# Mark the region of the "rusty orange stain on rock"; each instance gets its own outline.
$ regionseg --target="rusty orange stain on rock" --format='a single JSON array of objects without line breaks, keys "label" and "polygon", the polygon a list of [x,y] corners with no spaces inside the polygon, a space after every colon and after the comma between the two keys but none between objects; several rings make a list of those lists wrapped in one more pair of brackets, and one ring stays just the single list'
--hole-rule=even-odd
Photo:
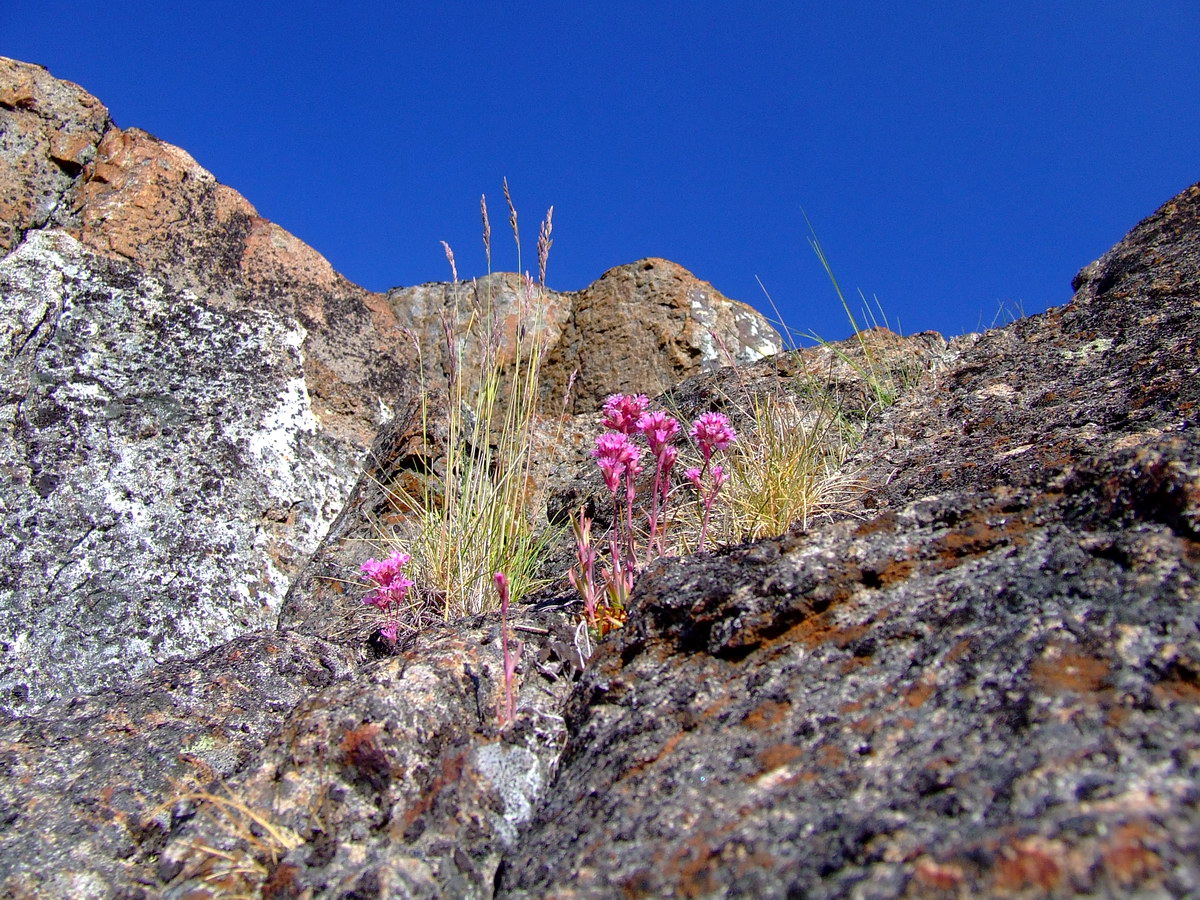
[{"label": "rusty orange stain on rock", "polygon": [[853,534],[857,537],[863,537],[872,535],[882,531],[895,530],[897,522],[897,515],[891,511],[887,511],[858,525]]},{"label": "rusty orange stain on rock", "polygon": [[844,764],[846,760],[846,756],[840,747],[829,743],[820,745],[817,751],[816,760],[819,764],[828,768],[837,768]]},{"label": "rusty orange stain on rock", "polygon": [[1094,693],[1106,684],[1110,673],[1109,666],[1105,661],[1079,653],[1072,649],[1058,645],[1052,645],[1043,656],[1034,662],[1031,668],[1031,675],[1036,685],[1047,693],[1056,694],[1067,692],[1082,693]]},{"label": "rusty orange stain on rock", "polygon": [[873,573],[873,587],[884,588],[905,580],[911,575],[917,565],[911,560],[901,560],[893,559],[879,571]]},{"label": "rusty orange stain on rock", "polygon": [[765,773],[789,764],[806,753],[804,749],[789,743],[782,743],[761,750],[756,754],[756,758],[762,768],[760,774]]},{"label": "rusty orange stain on rock", "polygon": [[789,703],[768,700],[761,703],[746,714],[741,723],[745,727],[757,730],[767,729],[781,722],[791,707]]},{"label": "rusty orange stain on rock", "polygon": [[1145,823],[1128,823],[1117,829],[1116,833],[1101,853],[1101,860],[1106,873],[1115,881],[1126,888],[1140,885],[1158,875],[1165,868],[1159,855],[1145,846],[1144,840],[1153,835]]},{"label": "rusty orange stain on rock", "polygon": [[625,770],[622,777],[626,779],[634,777],[659,761],[663,757],[672,753],[688,732],[680,731],[673,735],[665,742],[660,750],[652,757],[637,762]]},{"label": "rusty orange stain on rock", "polygon": [[1000,857],[993,870],[993,889],[998,893],[1010,894],[1039,890],[1045,892],[1055,891],[1061,884],[1064,877],[1062,848],[1052,842],[1033,839],[1011,844],[1001,849]]},{"label": "rusty orange stain on rock", "polygon": [[878,727],[878,720],[869,716],[857,720],[851,723],[850,727],[852,731],[862,734],[867,734],[875,731]]},{"label": "rusty orange stain on rock", "polygon": [[938,891],[951,891],[956,890],[965,882],[965,876],[961,866],[949,863],[940,863],[928,857],[923,857],[917,861],[914,871],[914,881],[923,888]]},{"label": "rusty orange stain on rock", "polygon": [[973,638],[968,637],[957,642],[945,656],[945,662],[950,663],[956,662],[966,654],[973,644]]},{"label": "rusty orange stain on rock", "polygon": [[1001,528],[984,521],[968,522],[944,535],[933,543],[934,550],[943,562],[951,562],[985,554],[996,547],[1011,543],[1020,543],[1019,538],[1028,528],[1027,524],[1016,521],[1007,521]]},{"label": "rusty orange stain on rock", "polygon": [[1171,663],[1165,677],[1152,687],[1152,691],[1156,698],[1162,702],[1181,701],[1195,704],[1200,703],[1200,678],[1196,667],[1177,660]]},{"label": "rusty orange stain on rock", "polygon": [[903,699],[905,705],[911,708],[917,708],[924,704],[928,698],[932,695],[935,689],[935,683],[930,679],[923,679],[922,681],[905,691]]}]

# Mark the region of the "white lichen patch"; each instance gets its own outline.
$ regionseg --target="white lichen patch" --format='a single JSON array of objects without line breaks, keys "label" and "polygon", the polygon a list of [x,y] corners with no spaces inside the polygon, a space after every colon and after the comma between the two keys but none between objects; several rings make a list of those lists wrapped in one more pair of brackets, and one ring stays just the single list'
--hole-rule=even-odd
[{"label": "white lichen patch", "polygon": [[974,396],[981,399],[997,399],[1011,402],[1017,397],[1018,391],[1010,385],[1002,382],[998,382],[987,386],[981,389],[974,391]]},{"label": "white lichen patch", "polygon": [[477,748],[471,756],[475,769],[497,790],[505,810],[495,823],[505,846],[512,846],[516,840],[518,829],[532,818],[534,808],[544,789],[546,780],[543,764],[536,754],[523,747],[499,743],[490,743]]},{"label": "white lichen patch", "polygon": [[1084,362],[1097,355],[1108,351],[1114,346],[1114,340],[1107,338],[1097,338],[1073,350],[1064,349],[1060,352],[1065,359],[1075,362]]}]

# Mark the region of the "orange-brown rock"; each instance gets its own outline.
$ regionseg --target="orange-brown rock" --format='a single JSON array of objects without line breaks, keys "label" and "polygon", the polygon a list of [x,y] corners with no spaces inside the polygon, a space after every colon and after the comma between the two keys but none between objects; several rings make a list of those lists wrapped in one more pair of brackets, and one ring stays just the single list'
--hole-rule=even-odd
[{"label": "orange-brown rock", "polygon": [[727,297],[679,265],[666,260],[650,258],[613,268],[580,292],[561,293],[534,287],[529,295],[517,276],[497,273],[467,285],[436,283],[394,290],[388,297],[399,318],[406,320],[424,350],[446,372],[445,327],[448,323],[457,335],[466,337],[459,352],[465,360],[483,353],[482,340],[465,332],[470,317],[495,315],[505,348],[511,347],[518,323],[536,326],[544,348],[541,390],[545,410],[594,413],[606,396],[614,392],[660,394],[684,378],[727,365],[749,363],[783,350],[781,338],[767,320],[751,307]]}]

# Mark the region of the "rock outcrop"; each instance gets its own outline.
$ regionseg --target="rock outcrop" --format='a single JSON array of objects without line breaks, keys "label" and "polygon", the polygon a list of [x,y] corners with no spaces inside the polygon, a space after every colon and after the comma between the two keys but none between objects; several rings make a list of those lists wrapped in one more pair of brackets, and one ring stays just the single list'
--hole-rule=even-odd
[{"label": "rock outcrop", "polygon": [[20,708],[119,683],[157,663],[272,624],[285,591],[345,500],[363,451],[390,414],[411,367],[387,303],[339,277],[317,253],[264,219],[239,195],[219,183],[184,152],[135,129],[118,130],[97,98],[35,66],[0,58],[0,251],[0,397],[3,535],[0,546],[0,706]]},{"label": "rock outcrop", "polygon": [[[386,295],[369,292],[343,279],[317,252],[271,222],[181,150],[137,129],[118,129],[98,99],[36,66],[0,58],[0,417],[0,464],[9,479],[1,494],[0,707],[26,708],[74,693],[117,684],[159,662],[272,624],[284,594],[344,503],[366,450],[417,380],[416,335],[432,372],[443,340],[442,311],[425,308],[451,294],[451,285],[432,285]],[[677,274],[689,297],[660,329],[646,314],[647,303],[659,303],[653,284],[609,312],[611,322],[661,331],[675,356],[703,360],[710,327],[740,355],[773,351],[778,339],[759,314]],[[626,386],[633,372],[640,389],[654,388],[679,368],[674,362],[654,373],[639,344],[592,359],[580,383],[601,394]],[[573,353],[567,341],[590,342],[572,323],[574,305],[547,291],[546,307],[563,312],[552,338],[555,354]],[[519,279],[498,274],[494,283],[511,288]]]},{"label": "rock outcrop", "polygon": [[0,678],[5,704],[18,707],[89,689],[119,685],[156,662],[184,655],[272,623],[292,579],[317,544],[348,488],[344,449],[319,426],[307,392],[302,359],[303,328],[295,321],[273,314],[225,311],[165,285],[129,263],[100,256],[60,230],[31,232],[0,264],[0,454],[6,477],[0,557]]},{"label": "rock outcrop", "polygon": [[[501,721],[503,651],[497,615],[430,624],[394,655],[345,624],[346,586],[388,507],[387,483],[428,470],[437,436],[426,433],[417,398],[402,393],[339,520],[290,586],[280,623],[148,671],[117,689],[0,716],[0,890],[11,897],[165,898],[562,897],[1156,897],[1200,895],[1200,409],[1200,184],[1173,199],[1078,277],[1072,304],[979,336],[899,338],[887,333],[690,378],[665,399],[684,412],[782,390],[799,402],[836,393],[861,439],[848,463],[861,491],[811,527],[701,555],[657,560],[638,579],[625,625],[593,649],[575,626],[579,608],[561,584],[511,617],[523,650],[515,720]],[[106,484],[138,487],[65,557],[93,560],[54,577],[52,586],[93,584],[97,606],[119,588],[113,574],[133,528],[157,522],[156,462],[142,481],[76,475],[68,464],[135,468],[157,428],[200,427],[207,407],[179,410],[147,372],[143,348],[197,340],[199,370],[230,354],[233,385],[256,355],[274,360],[265,380],[301,381],[300,333],[280,311],[249,331],[237,309],[205,301],[163,264],[152,273],[48,223],[55,203],[25,202],[13,249],[0,263],[10,312],[4,388],[12,438],[25,441],[9,478],[23,494],[6,516],[50,516],[42,502],[70,492],[97,504]],[[288,433],[264,402],[212,439],[268,470],[270,443],[241,437],[241,428]],[[127,339],[128,317],[158,323],[129,353],[104,350]],[[69,540],[81,527],[64,504],[56,513]],[[596,485],[585,478],[559,492],[577,501]],[[47,546],[30,564],[45,566],[71,547]],[[563,473],[583,447],[565,442]],[[116,438],[100,442],[106,409]],[[555,319],[565,335],[580,314]]]},{"label": "rock outcrop", "polygon": [[447,371],[446,326],[459,337],[457,355],[463,359],[479,358],[485,351],[482,339],[471,333],[468,322],[492,318],[505,347],[511,348],[519,328],[533,326],[544,348],[541,386],[544,408],[549,412],[593,413],[606,396],[614,392],[660,394],[687,377],[728,365],[749,363],[778,353],[784,348],[779,334],[757,311],[724,295],[680,266],[664,259],[646,259],[611,269],[582,291],[562,293],[537,287],[528,292],[520,279],[508,274],[491,275],[470,284],[431,284],[393,290],[387,295],[398,316],[410,323],[414,339],[434,359],[437,372]]},{"label": "rock outcrop", "polygon": [[855,518],[719,554],[665,563],[640,581],[630,624],[605,645],[570,700],[567,744],[554,790],[498,881],[500,897],[1191,896],[1199,891],[1200,639],[1200,442],[1196,430],[1200,384],[1200,184],[1170,202],[1079,278],[1073,303],[964,343],[956,362],[908,394],[871,429],[858,453],[868,485]]}]

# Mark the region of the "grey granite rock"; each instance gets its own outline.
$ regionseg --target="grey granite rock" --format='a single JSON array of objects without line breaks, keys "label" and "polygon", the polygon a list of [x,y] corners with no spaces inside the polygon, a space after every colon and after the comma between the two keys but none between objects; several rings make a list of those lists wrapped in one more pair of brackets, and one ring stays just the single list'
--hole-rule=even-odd
[{"label": "grey granite rock", "polygon": [[175,655],[192,656],[235,635],[273,624],[283,594],[341,505],[351,480],[340,459],[341,449],[318,425],[308,397],[301,360],[302,327],[285,317],[220,311],[167,287],[136,267],[101,257],[59,230],[33,231],[0,265],[0,468],[5,475],[0,546],[0,704],[21,709],[74,693],[114,686]]},{"label": "grey granite rock", "polygon": [[628,625],[602,648],[567,707],[569,742],[551,798],[500,877],[499,897],[701,897],[1190,896],[1200,893],[1200,690],[1200,440],[1195,429],[1200,368],[1200,185],[1169,202],[1081,277],[1073,304],[953,345],[944,370],[924,380],[868,429],[856,461],[869,479],[865,496],[843,521],[711,555],[661,563],[639,581]]},{"label": "grey granite rock", "polygon": [[[1072,304],[976,337],[865,335],[859,347],[817,349],[690,379],[668,399],[689,415],[746,395],[818,386],[838,393],[863,440],[850,462],[863,493],[808,530],[649,566],[638,582],[626,626],[604,641],[582,675],[573,661],[575,609],[564,591],[513,614],[523,644],[515,722],[499,722],[502,656],[497,615],[428,625],[397,654],[371,642],[340,613],[359,599],[348,585],[387,506],[388,480],[425,477],[436,465],[439,434],[415,426],[418,398],[394,392],[397,419],[375,441],[365,473],[317,555],[301,571],[287,536],[316,537],[282,512],[309,503],[345,469],[323,462],[366,435],[381,371],[321,382],[349,323],[396,323],[395,311],[342,290],[327,271],[296,296],[287,287],[311,260],[212,183],[170,188],[194,163],[139,132],[116,132],[99,117],[100,143],[77,148],[77,163],[94,177],[18,226],[13,251],[0,262],[6,468],[13,500],[5,500],[6,659],[35,660],[60,680],[90,661],[127,657],[97,637],[120,615],[127,635],[162,634],[128,673],[176,651],[175,621],[210,640],[272,620],[276,593],[256,619],[249,584],[292,585],[280,616],[293,629],[233,637],[191,662],[175,659],[94,696],[59,700],[0,719],[0,891],[11,897],[179,898],[552,897],[1176,897],[1200,895],[1200,438],[1200,184],[1172,200],[1079,276]],[[691,283],[667,263],[615,270],[601,294],[556,318],[561,369],[592,373],[583,344],[562,337],[629,301]],[[703,369],[701,339],[673,346],[640,391]],[[201,272],[188,266],[200,232],[163,236],[160,226],[182,208],[220,239]],[[545,455],[566,461],[582,452],[601,381],[597,375],[568,437]],[[0,113],[24,115],[55,92],[32,76],[0,96]],[[863,372],[873,366],[897,391],[889,409]],[[140,212],[110,227],[104,218],[134,196]],[[179,402],[174,378],[199,378]],[[285,477],[280,459],[310,462]],[[195,597],[205,618],[177,603]],[[121,680],[96,670],[95,685]]]},{"label": "grey granite rock", "polygon": [[512,723],[500,720],[503,661],[497,615],[428,628],[405,654],[362,665],[353,676],[316,693],[294,710],[270,744],[222,789],[274,829],[271,840],[253,840],[216,803],[199,804],[193,816],[173,830],[158,860],[164,899],[177,900],[253,895],[268,897],[326,897],[489,898],[501,859],[521,851],[520,833],[549,794],[567,731],[559,713],[573,684],[568,671],[541,663],[557,634],[571,631],[562,611],[525,609],[513,615],[511,639],[524,645],[515,687],[517,714]]}]

